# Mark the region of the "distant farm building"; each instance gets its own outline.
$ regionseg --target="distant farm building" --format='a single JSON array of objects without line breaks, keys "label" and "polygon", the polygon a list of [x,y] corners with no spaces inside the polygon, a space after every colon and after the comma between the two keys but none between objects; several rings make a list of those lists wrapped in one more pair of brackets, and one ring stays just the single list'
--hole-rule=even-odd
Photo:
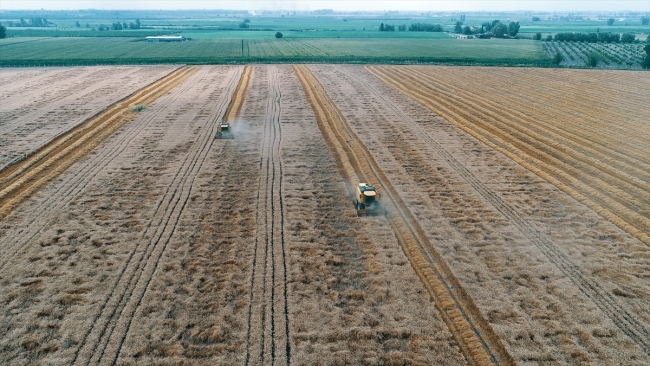
[{"label": "distant farm building", "polygon": [[146,38],[148,42],[179,42],[186,41],[186,38],[183,36],[147,36]]}]

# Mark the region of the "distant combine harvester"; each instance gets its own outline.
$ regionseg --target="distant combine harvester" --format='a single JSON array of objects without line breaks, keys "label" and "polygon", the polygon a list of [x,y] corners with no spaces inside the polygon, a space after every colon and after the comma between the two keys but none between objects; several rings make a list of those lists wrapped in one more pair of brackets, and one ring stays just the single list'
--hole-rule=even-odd
[{"label": "distant combine harvester", "polygon": [[183,36],[147,36],[146,39],[149,42],[180,42],[188,40]]}]

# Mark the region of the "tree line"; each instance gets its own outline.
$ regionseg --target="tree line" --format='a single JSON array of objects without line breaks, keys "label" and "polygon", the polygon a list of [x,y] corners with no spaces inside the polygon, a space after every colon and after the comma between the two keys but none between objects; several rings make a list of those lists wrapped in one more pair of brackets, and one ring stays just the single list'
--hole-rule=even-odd
[{"label": "tree line", "polygon": [[[136,19],[135,22],[131,22],[128,24],[124,22],[125,23],[121,23],[119,22],[113,23],[109,26],[103,25],[105,24],[100,24],[98,28],[99,31],[115,30],[136,29],[140,29],[141,27],[141,23],[139,19]],[[77,27],[81,27],[78,21],[76,24]]]},{"label": "tree line", "polygon": [[[456,22],[454,30],[455,33],[461,33],[469,35],[474,34],[482,34],[488,32],[493,36],[502,38],[507,35],[513,37],[517,35],[520,28],[519,22],[511,22],[506,25],[499,20],[495,20],[492,22],[487,22],[482,24],[481,28],[467,26],[463,27],[463,20]],[[412,23],[407,29],[407,25],[398,25],[397,28],[400,31],[406,31],[406,30],[414,32],[443,32],[443,26],[438,24],[422,23]],[[395,31],[395,26],[387,24],[381,23],[378,31]],[[460,18],[464,20],[464,16]]]},{"label": "tree line", "polygon": [[[440,24],[420,23],[413,23],[409,26],[403,25],[398,25],[397,28],[400,31],[406,31],[406,30],[414,32],[443,32],[443,28]],[[379,31],[395,31],[395,27],[396,26],[382,23],[379,28]]]},{"label": "tree line", "polygon": [[54,23],[49,22],[46,18],[38,17],[31,18],[27,20],[21,17],[19,22],[8,21],[4,22],[10,27],[47,27]]},{"label": "tree line", "polygon": [[554,41],[586,42],[587,43],[596,43],[600,42],[605,43],[633,43],[635,40],[635,33],[625,33],[622,35],[618,33],[604,32],[599,32],[597,33],[557,33],[554,37]]},{"label": "tree line", "polygon": [[408,30],[410,31],[419,32],[440,32],[444,31],[442,26],[438,24],[420,23],[413,23],[409,26]]}]

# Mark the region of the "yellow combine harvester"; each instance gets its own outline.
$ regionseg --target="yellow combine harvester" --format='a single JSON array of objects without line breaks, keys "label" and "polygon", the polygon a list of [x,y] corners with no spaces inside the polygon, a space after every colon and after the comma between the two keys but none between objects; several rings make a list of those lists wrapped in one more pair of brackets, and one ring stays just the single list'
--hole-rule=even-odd
[{"label": "yellow combine harvester", "polygon": [[218,126],[217,131],[215,138],[218,139],[234,139],[234,137],[232,133],[232,128],[229,122],[220,122]]},{"label": "yellow combine harvester", "polygon": [[356,189],[356,195],[355,199],[357,214],[360,217],[364,215],[386,215],[386,210],[379,201],[380,195],[376,188],[365,183],[359,183]]}]

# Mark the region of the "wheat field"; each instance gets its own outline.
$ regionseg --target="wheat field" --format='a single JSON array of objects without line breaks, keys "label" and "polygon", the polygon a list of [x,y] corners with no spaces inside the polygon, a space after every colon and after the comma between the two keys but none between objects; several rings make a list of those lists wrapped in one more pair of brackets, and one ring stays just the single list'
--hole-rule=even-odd
[{"label": "wheat field", "polygon": [[[648,364],[650,360],[650,306],[648,222],[649,148],[646,73],[611,71],[419,66],[253,65],[248,66],[35,68],[0,70],[0,82],[12,102],[0,107],[0,149],[5,167],[0,175],[0,358],[5,364],[148,365],[206,364],[367,365]],[[357,218],[351,189],[361,180],[377,185],[389,213],[385,216]],[[231,121],[234,140],[214,139],[218,122]],[[48,92],[27,87],[45,82],[52,86]],[[111,86],[129,79],[128,86],[117,92]],[[133,103],[146,105],[139,113],[130,110]],[[34,115],[40,120],[33,126],[26,117]]]}]

